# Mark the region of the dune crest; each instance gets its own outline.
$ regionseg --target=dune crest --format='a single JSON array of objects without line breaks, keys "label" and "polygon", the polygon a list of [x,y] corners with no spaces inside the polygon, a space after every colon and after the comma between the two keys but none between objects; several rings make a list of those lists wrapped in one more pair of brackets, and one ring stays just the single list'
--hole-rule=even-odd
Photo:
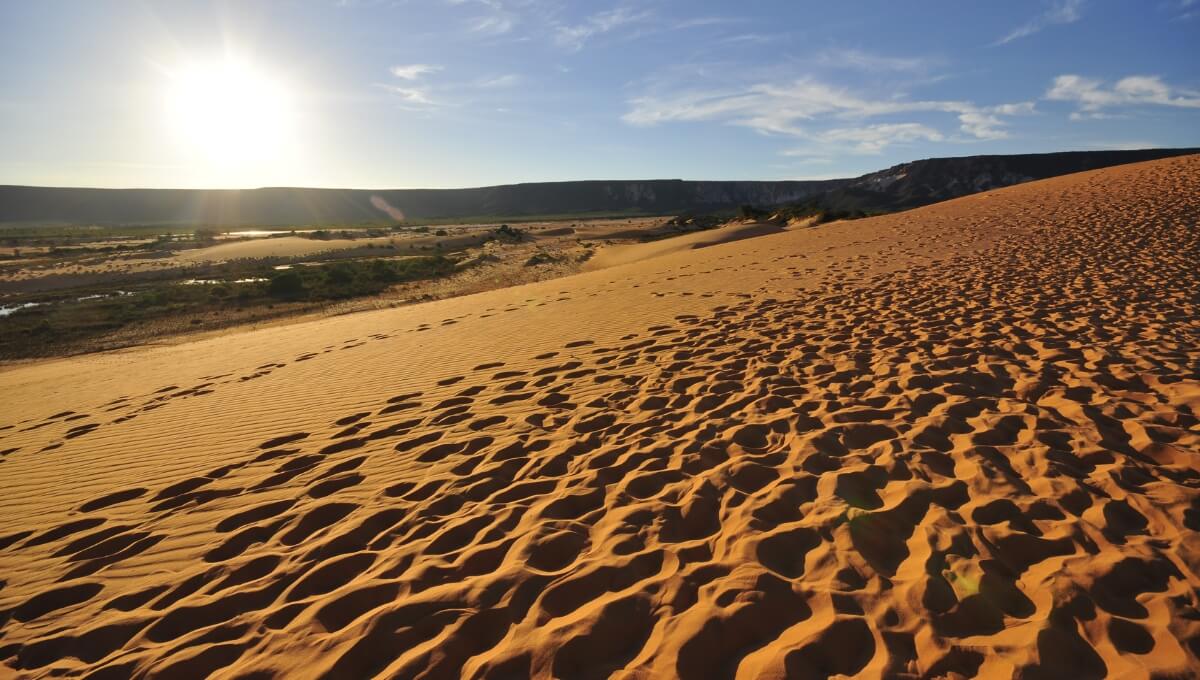
[{"label": "dune crest", "polygon": [[192,343],[12,367],[0,375],[7,411],[0,430],[0,664],[23,676],[158,677],[805,677],[1143,677],[1194,674],[1200,655],[1200,420],[1200,155],[1063,176],[896,214],[679,251],[579,276],[425,305],[235,334]]}]

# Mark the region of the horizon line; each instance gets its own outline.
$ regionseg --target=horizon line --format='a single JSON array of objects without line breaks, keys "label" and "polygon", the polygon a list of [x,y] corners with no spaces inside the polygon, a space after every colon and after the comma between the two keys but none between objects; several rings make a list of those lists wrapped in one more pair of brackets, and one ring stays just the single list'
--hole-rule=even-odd
[{"label": "horizon line", "polygon": [[905,161],[855,176],[781,179],[695,179],[673,178],[539,180],[457,187],[400,187],[380,188],[286,185],[266,185],[247,187],[175,187],[50,185],[0,183],[0,189],[17,188],[102,191],[219,191],[223,192],[277,190],[300,190],[378,192],[399,191],[460,191],[544,184],[627,182],[707,182],[722,183],[739,182],[762,183],[807,182],[829,182],[854,179],[902,165],[924,161],[975,158],[1031,156],[1080,153],[1119,153],[1149,151],[1194,151],[1200,154],[1200,146],[1161,147],[1163,146],[1121,149],[1069,149],[1065,150],[1007,154],[980,154],[957,156],[930,156]]}]

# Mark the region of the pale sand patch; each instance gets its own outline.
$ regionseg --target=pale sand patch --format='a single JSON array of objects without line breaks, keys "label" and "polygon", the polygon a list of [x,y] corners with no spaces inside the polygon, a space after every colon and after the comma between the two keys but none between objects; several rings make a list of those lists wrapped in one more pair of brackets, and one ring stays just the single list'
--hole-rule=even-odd
[{"label": "pale sand patch", "polygon": [[747,222],[745,223],[733,223],[717,228],[646,243],[610,246],[601,249],[584,266],[584,271],[591,271],[638,262],[667,255],[780,232],[784,229],[781,225],[762,222]]},{"label": "pale sand patch", "polygon": [[293,236],[253,239],[182,251],[173,258],[181,262],[220,262],[241,259],[253,259],[273,257],[304,257],[331,251],[362,247],[370,243],[385,245],[391,241],[386,237],[366,239],[338,239],[322,240]]}]

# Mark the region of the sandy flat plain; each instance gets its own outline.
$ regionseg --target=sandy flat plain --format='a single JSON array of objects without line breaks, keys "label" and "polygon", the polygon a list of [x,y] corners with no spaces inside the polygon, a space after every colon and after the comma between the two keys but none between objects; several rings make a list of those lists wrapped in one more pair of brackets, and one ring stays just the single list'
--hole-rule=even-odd
[{"label": "sandy flat plain", "polygon": [[561,279],[424,304],[233,333],[197,341],[15,366],[0,372],[0,665],[17,676],[155,677],[674,677],[1195,677],[1200,653],[1200,226],[1200,156],[1106,169],[1013,187],[889,216],[779,232],[695,248],[610,252],[609,267]]}]

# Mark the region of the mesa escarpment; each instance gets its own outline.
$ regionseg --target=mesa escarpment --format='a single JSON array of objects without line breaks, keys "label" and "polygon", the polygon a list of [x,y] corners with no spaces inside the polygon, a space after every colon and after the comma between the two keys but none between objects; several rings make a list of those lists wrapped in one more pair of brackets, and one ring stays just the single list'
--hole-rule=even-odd
[{"label": "mesa escarpment", "polygon": [[765,207],[814,202],[829,210],[877,213],[905,209],[1023,182],[1116,165],[1194,153],[1197,149],[1149,149],[924,159],[851,179],[786,181],[604,180],[530,183],[462,189],[363,190],[284,187],[238,190],[110,189],[0,186],[0,223],[47,224],[150,224],[244,226],[393,223],[399,220],[455,219],[597,214],[666,215],[724,210],[742,205]]},{"label": "mesa escarpment", "polygon": [[0,432],[0,602],[3,664],[19,674],[388,677],[571,677],[595,675],[707,677],[1187,676],[1200,655],[1198,508],[1200,504],[1200,343],[1200,156],[1187,156],[1028,183],[894,215],[759,236],[537,284],[434,303],[235,334],[192,343],[28,365],[0,373],[8,417]]},{"label": "mesa escarpment", "polygon": [[0,186],[0,223],[177,224],[236,226],[388,224],[403,220],[603,214],[658,215],[720,209],[741,204],[776,204],[804,200],[841,184],[843,180],[761,182],[658,180],[622,181],[618,180],[533,183],[462,189],[365,190],[306,188],[270,188],[239,190],[95,189]]},{"label": "mesa escarpment", "polygon": [[808,200],[830,211],[874,213],[884,213],[907,209],[1026,182],[1123,164],[1197,153],[1199,149],[1146,149],[1146,150],[1066,152],[1035,154],[989,155],[925,159],[905,163],[858,177]]}]

